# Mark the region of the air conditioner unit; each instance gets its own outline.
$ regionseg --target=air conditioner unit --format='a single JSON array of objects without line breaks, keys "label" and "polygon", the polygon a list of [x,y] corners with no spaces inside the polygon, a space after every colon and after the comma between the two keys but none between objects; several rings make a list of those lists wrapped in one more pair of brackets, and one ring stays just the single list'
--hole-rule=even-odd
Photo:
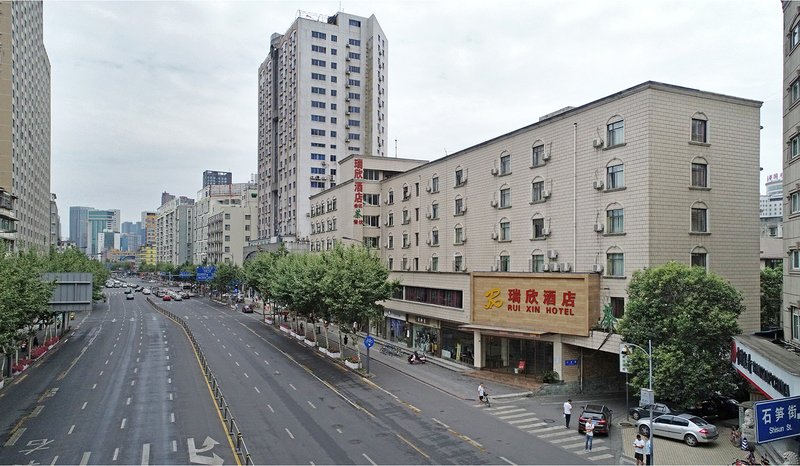
[{"label": "air conditioner unit", "polygon": [[551,157],[549,152],[546,153],[542,155],[542,161],[549,161]]},{"label": "air conditioner unit", "polygon": [[426,190],[429,194],[432,190],[432,189],[429,185],[426,189]]},{"label": "air conditioner unit", "polygon": [[461,211],[462,214],[466,213],[467,209],[467,208],[468,207],[464,206]]},{"label": "air conditioner unit", "polygon": [[596,223],[595,225],[594,223],[594,231],[599,233],[604,231],[604,224],[600,223]]},{"label": "air conditioner unit", "polygon": [[548,250],[548,258],[551,259],[557,259],[558,257],[558,253],[556,250],[552,249],[550,250]]},{"label": "air conditioner unit", "polygon": [[431,217],[431,213],[429,212],[427,213],[426,214],[426,218],[430,219]]},{"label": "air conditioner unit", "polygon": [[497,233],[492,233],[491,237],[493,240],[497,240],[499,236],[498,235]]},{"label": "air conditioner unit", "polygon": [[346,84],[345,88],[346,87],[347,88],[351,88],[351,85],[350,84]]},{"label": "air conditioner unit", "polygon": [[351,48],[351,46],[348,42],[348,44],[346,44],[346,48]]},{"label": "air conditioner unit", "polygon": [[321,161],[321,165],[324,166],[328,165],[327,164],[327,162],[325,161]]},{"label": "air conditioner unit", "polygon": [[335,176],[333,175],[329,175],[329,180],[333,181],[335,180]]},{"label": "air conditioner unit", "polygon": [[345,139],[345,143],[349,143],[351,141],[349,139]]},{"label": "air conditioner unit", "polygon": [[598,180],[594,180],[596,181],[593,181],[593,188],[597,190],[602,190],[604,186],[603,181]]},{"label": "air conditioner unit", "polygon": [[492,265],[494,266],[491,266],[491,271],[493,272],[497,272],[499,269],[500,268],[496,265]]},{"label": "air conditioner unit", "polygon": [[385,248],[387,249],[389,248],[389,244],[387,241],[385,244]]},{"label": "air conditioner unit", "polygon": [[497,168],[492,168],[491,170],[491,174],[495,176],[499,175],[497,174],[499,173]]},{"label": "air conditioner unit", "polygon": [[550,264],[543,264],[542,271],[545,272],[549,272],[550,270]]},{"label": "air conditioner unit", "polygon": [[542,194],[542,197],[545,199],[549,198],[551,195],[551,194],[550,190],[544,190]]},{"label": "air conditioner unit", "polygon": [[320,176],[319,175],[315,175],[314,174],[313,179],[318,180],[320,179]]},{"label": "air conditioner unit", "polygon": [[384,204],[388,205],[389,204],[389,200],[387,199],[385,199],[384,202]]},{"label": "air conditioner unit", "polygon": [[432,243],[432,242],[429,238],[427,241],[426,239],[426,244],[430,246]]},{"label": "air conditioner unit", "polygon": [[306,215],[306,217],[310,217],[311,216],[310,212],[307,212]]},{"label": "air conditioner unit", "polygon": [[593,147],[595,148],[599,148],[603,146],[603,140],[601,139],[594,139],[592,143]]},{"label": "air conditioner unit", "polygon": [[352,100],[349,98],[345,98],[346,103],[347,102],[349,102]]},{"label": "air conditioner unit", "polygon": [[346,115],[350,115],[351,114],[350,111],[346,111],[345,114]]},{"label": "air conditioner unit", "polygon": [[384,221],[384,226],[388,227],[390,226],[388,221],[386,221],[385,223]]},{"label": "air conditioner unit", "polygon": [[593,264],[592,267],[592,272],[595,273],[602,273],[604,269],[603,265],[601,264]]},{"label": "air conditioner unit", "polygon": [[550,264],[550,269],[552,272],[556,272],[560,271],[560,268],[558,263],[554,263]]},{"label": "air conditioner unit", "polygon": [[498,201],[494,200],[493,199],[490,203],[491,206],[493,207],[497,207],[498,205]]},{"label": "air conditioner unit", "polygon": [[562,272],[570,272],[571,268],[571,265],[572,264],[564,262],[566,263],[562,263],[560,267]]},{"label": "air conditioner unit", "polygon": [[542,236],[547,237],[548,235],[549,237],[551,233],[550,228],[543,228],[542,231]]}]

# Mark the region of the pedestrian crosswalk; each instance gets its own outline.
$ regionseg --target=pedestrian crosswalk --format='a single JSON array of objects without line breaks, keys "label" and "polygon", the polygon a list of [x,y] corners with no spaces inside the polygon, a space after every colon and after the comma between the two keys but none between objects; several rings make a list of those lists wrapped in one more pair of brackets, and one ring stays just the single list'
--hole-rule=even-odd
[{"label": "pedestrian crosswalk", "polygon": [[607,463],[615,457],[609,445],[607,439],[595,436],[591,451],[585,449],[585,437],[573,429],[566,429],[562,424],[554,425],[552,420],[545,422],[535,413],[524,407],[517,406],[513,404],[500,405],[494,404],[491,408],[482,404],[476,405],[497,418],[528,433],[559,447],[584,457],[591,461]]}]

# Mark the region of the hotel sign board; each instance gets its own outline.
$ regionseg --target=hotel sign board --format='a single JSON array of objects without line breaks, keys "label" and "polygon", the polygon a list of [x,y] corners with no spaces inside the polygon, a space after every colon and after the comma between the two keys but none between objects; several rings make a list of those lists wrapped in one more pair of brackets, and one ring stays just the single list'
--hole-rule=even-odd
[{"label": "hotel sign board", "polygon": [[474,272],[472,276],[472,324],[523,330],[523,331],[566,334],[580,336],[589,336],[590,323],[597,322],[600,313],[599,304],[599,278],[598,274],[504,273]]}]

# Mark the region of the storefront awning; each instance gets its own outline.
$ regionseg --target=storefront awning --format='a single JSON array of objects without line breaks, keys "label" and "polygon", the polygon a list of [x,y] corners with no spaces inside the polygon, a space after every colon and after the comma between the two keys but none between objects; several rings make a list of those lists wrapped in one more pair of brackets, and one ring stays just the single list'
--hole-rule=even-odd
[{"label": "storefront awning", "polygon": [[484,334],[504,337],[519,338],[535,338],[550,333],[545,331],[535,331],[520,329],[518,329],[474,324],[460,325],[459,330],[472,331],[478,331]]}]

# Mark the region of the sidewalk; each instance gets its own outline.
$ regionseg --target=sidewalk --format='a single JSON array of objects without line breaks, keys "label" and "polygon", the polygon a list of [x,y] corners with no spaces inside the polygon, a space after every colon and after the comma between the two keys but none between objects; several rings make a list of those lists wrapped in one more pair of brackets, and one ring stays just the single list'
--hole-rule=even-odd
[{"label": "sidewalk", "polygon": [[[728,441],[729,429],[718,424],[720,437],[714,442],[706,444],[700,444],[696,447],[690,447],[680,440],[657,437],[652,441],[654,462],[660,465],[721,464],[730,464],[737,458],[744,459],[748,454],[733,445]],[[634,458],[633,444],[636,434],[635,426],[622,422],[619,429],[621,433],[623,456],[630,458]]]}]

